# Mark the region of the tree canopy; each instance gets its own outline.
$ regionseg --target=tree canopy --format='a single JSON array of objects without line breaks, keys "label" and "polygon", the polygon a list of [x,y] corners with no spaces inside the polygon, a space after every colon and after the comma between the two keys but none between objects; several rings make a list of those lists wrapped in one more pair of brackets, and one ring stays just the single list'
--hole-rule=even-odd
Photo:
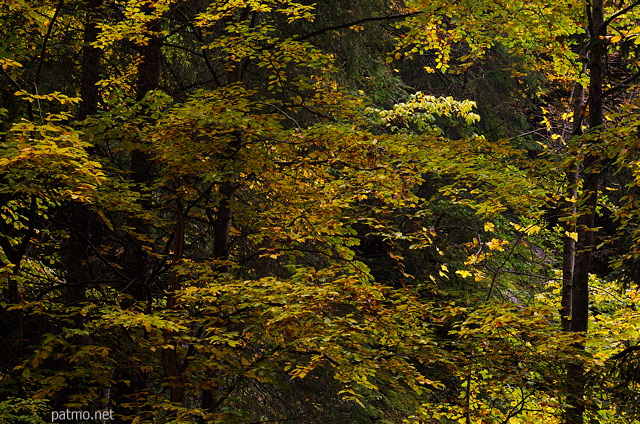
[{"label": "tree canopy", "polygon": [[109,411],[118,423],[527,423],[640,422],[640,272],[638,65],[640,1],[436,1],[152,0],[4,1],[0,5],[0,318],[0,422],[62,422],[74,416],[95,423],[93,411]]}]

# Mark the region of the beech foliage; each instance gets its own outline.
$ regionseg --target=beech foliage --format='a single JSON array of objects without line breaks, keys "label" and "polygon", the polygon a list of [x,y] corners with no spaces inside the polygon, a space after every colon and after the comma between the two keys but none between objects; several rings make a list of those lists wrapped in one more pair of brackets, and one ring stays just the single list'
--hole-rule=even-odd
[{"label": "beech foliage", "polygon": [[638,138],[638,2],[515,1],[425,1],[164,0],[4,1],[0,5],[0,288],[0,422],[50,423],[52,410],[111,411],[119,423],[366,423],[525,423],[640,422],[638,257],[640,253]]}]

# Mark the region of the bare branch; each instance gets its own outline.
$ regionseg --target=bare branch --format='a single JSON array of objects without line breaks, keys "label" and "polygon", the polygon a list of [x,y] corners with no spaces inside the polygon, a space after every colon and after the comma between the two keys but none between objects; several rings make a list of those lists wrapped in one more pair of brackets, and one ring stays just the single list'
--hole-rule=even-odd
[{"label": "bare branch", "polygon": [[640,72],[638,72],[623,80],[618,84],[613,87],[610,88],[602,93],[601,97],[603,99],[610,95],[615,93],[623,89],[633,82],[640,78]]},{"label": "bare branch", "polygon": [[604,21],[600,29],[601,30],[602,30],[606,29],[611,22],[617,18],[631,10],[640,5],[640,0],[638,0],[633,3],[625,8],[617,12],[612,15],[607,19]]},{"label": "bare branch", "polygon": [[292,38],[295,41],[302,41],[330,31],[346,28],[364,23],[370,22],[402,19],[420,14],[423,12],[413,12],[411,13],[378,17],[371,17],[365,18],[347,23],[326,27],[305,35],[300,36]]},{"label": "bare branch", "polygon": [[64,3],[64,0],[60,0],[57,6],[53,16],[48,26],[48,30],[43,42],[41,50],[39,57],[38,67],[35,75],[34,84],[37,86],[39,83],[42,68],[44,61],[45,54],[48,42],[51,37],[52,31],[53,33],[54,24],[59,14]]}]

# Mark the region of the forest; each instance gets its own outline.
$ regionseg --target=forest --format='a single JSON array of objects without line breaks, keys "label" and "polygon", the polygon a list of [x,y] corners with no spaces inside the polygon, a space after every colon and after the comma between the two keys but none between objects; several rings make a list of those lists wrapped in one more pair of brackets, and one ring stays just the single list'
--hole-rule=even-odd
[{"label": "forest", "polygon": [[0,423],[78,423],[413,424],[640,423],[640,0],[615,0],[1,0],[0,15]]}]

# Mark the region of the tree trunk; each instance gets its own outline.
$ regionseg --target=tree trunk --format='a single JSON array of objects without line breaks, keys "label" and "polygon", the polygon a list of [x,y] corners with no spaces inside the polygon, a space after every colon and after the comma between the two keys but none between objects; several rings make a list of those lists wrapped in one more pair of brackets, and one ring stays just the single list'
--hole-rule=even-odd
[{"label": "tree trunk", "polygon": [[[162,58],[161,54],[162,38],[158,35],[153,35],[146,45],[140,47],[141,61],[139,66],[137,86],[138,94],[138,100],[142,100],[148,92],[156,90],[159,86]],[[164,331],[163,336],[168,347],[163,348],[162,355],[162,363],[164,372],[169,384],[169,398],[172,403],[183,403],[185,398],[184,387],[184,376],[178,359],[176,335],[171,331]],[[131,152],[131,169],[134,181],[141,189],[152,180],[151,169],[153,164],[151,156],[142,149],[136,149]],[[136,240],[134,255],[137,265],[133,271],[134,278],[142,285],[141,290],[148,290],[148,283],[146,279],[148,256],[143,248],[142,242]],[[179,200],[176,204],[176,231],[174,243],[174,252],[172,261],[175,266],[182,258],[185,226],[181,203]],[[176,304],[173,292],[180,288],[180,277],[174,270],[172,274],[167,303],[167,308],[174,308]],[[136,219],[135,228],[142,234],[149,234],[149,223],[142,219]],[[162,22],[159,18],[148,24],[148,30],[159,31]],[[150,200],[146,199],[145,210],[151,210],[152,206]]]},{"label": "tree trunk", "polygon": [[[570,326],[572,311],[572,288],[575,264],[576,248],[575,239],[569,235],[576,232],[576,223],[574,217],[576,213],[576,204],[578,196],[578,187],[580,172],[578,161],[576,157],[570,168],[566,173],[567,189],[563,212],[567,220],[562,224],[565,234],[563,238],[563,245],[562,278],[563,282],[561,306],[561,322],[563,331],[570,331]],[[572,148],[583,132],[582,128],[586,104],[584,88],[580,82],[575,82],[571,102],[573,117],[570,145]],[[587,69],[588,43],[581,49],[579,58],[582,63],[582,74],[586,73]],[[569,154],[574,154],[569,147]]]},{"label": "tree trunk", "polygon": [[[561,306],[561,323],[563,331],[570,331],[570,327],[572,312],[572,288],[575,263],[575,240],[567,234],[563,238],[562,281],[563,279]],[[568,199],[576,200],[577,195],[578,169],[572,169],[566,173],[568,187],[567,194]],[[574,220],[568,219],[563,224],[564,233],[573,233],[575,229]],[[566,217],[575,214],[575,201],[569,201],[565,203]]]},{"label": "tree trunk", "polygon": [[[149,264],[149,257],[144,248],[144,243],[135,236],[130,236],[129,241],[129,250],[125,266],[130,279],[127,291],[136,301],[150,300],[150,288],[147,279]],[[159,35],[153,35],[147,44],[138,48],[141,58],[141,62],[138,69],[137,82],[137,100],[142,100],[148,92],[157,89],[159,85],[161,62],[161,52],[162,40]],[[151,171],[152,167],[152,161],[150,155],[142,149],[134,149],[130,155],[131,164],[130,166],[131,176],[138,189],[142,192],[152,179]],[[148,219],[134,218],[131,225],[139,235],[148,235],[150,231]],[[143,194],[141,202],[143,210],[152,210],[151,199]],[[159,30],[160,20],[155,20],[148,25],[149,29]]]},{"label": "tree trunk", "polygon": [[231,203],[235,189],[235,184],[231,181],[226,181],[220,184],[219,191],[220,200],[218,206],[216,218],[214,222],[214,260],[219,261],[216,270],[224,273],[229,272],[229,266],[225,263],[229,258],[229,252],[230,232],[233,216],[231,207]]},{"label": "tree trunk", "polygon": [[100,96],[97,84],[100,79],[101,69],[101,50],[90,44],[98,40],[99,30],[97,24],[100,19],[103,0],[88,0],[87,7],[87,12],[85,25],[81,64],[81,84],[80,91],[81,101],[78,116],[79,120],[85,119],[88,115],[92,115],[96,113]]},{"label": "tree trunk", "polygon": [[[600,183],[599,166],[601,158],[593,153],[588,153],[583,162],[584,171],[582,188],[583,192],[578,207],[577,234],[575,265],[571,287],[571,310],[569,328],[570,332],[586,333],[588,329],[589,303],[589,273],[594,247],[594,223]],[[604,11],[603,0],[593,0],[588,11],[590,26],[590,45],[589,78],[588,119],[589,133],[599,133],[604,122],[603,113],[603,89],[604,81],[603,58],[606,52],[605,41],[606,28],[604,24]],[[579,360],[567,366],[567,395],[565,417],[565,424],[580,424],[584,423],[586,377],[583,363]],[[580,343],[575,346],[580,350],[584,349],[584,344]],[[592,140],[587,143],[598,143],[598,139]]]},{"label": "tree trunk", "polygon": [[[94,221],[93,214],[88,206],[84,204],[75,204],[69,208],[68,225],[70,236],[67,243],[63,243],[60,254],[64,255],[65,273],[68,284],[64,294],[65,300],[70,303],[85,300],[85,290],[79,288],[85,282],[95,278],[87,264],[91,255],[91,249],[88,242],[100,244],[100,230]],[[103,0],[88,0],[86,5],[83,44],[80,65],[80,102],[78,112],[78,120],[84,120],[87,116],[97,114],[100,95],[97,85],[100,79],[101,71],[101,50],[90,44],[96,42],[100,31],[97,26],[102,17]],[[96,147],[92,146],[86,149],[91,154],[96,153]]]},{"label": "tree trunk", "polygon": [[[238,187],[234,179],[234,172],[229,172],[226,181],[221,182],[218,187],[219,200],[213,225],[214,240],[213,255],[216,262],[215,269],[220,273],[227,273],[231,270],[228,264],[229,258],[230,232],[232,226],[233,216],[232,202],[234,194]],[[201,405],[204,411],[214,413],[229,393],[220,393],[219,387],[203,388],[201,396]],[[241,134],[236,134],[229,142],[223,156],[233,164],[233,157],[242,144]],[[242,67],[240,63],[227,72],[227,78],[228,84],[238,83],[242,81]],[[209,369],[205,372],[210,381],[222,381],[220,370]],[[249,15],[242,14],[245,19]]]},{"label": "tree trunk", "polygon": [[[171,348],[164,347],[162,355],[162,362],[165,375],[169,381],[170,401],[177,403],[183,403],[185,399],[185,382],[183,368],[179,362],[177,353],[178,345],[174,332],[169,330],[165,330],[163,336],[165,340],[165,344],[172,346]],[[167,308],[171,309],[177,306],[175,292],[181,288],[181,276],[175,268],[182,261],[184,250],[184,243],[186,218],[183,213],[178,186],[175,191],[177,196],[176,205],[176,227],[174,239],[174,244],[172,264],[174,268],[171,275],[171,286],[167,296]]]},{"label": "tree trunk", "polygon": [[5,278],[7,283],[6,292],[2,294],[8,305],[0,305],[0,311],[6,320],[4,327],[6,328],[6,339],[1,341],[7,346],[6,356],[8,364],[16,366],[19,362],[25,348],[25,334],[29,329],[25,321],[25,317],[20,307],[6,311],[5,306],[19,306],[22,301],[21,288],[19,283],[22,263],[31,245],[31,239],[35,234],[35,222],[38,212],[36,197],[32,195],[29,200],[28,213],[28,227],[18,243],[12,242],[11,237],[4,235],[12,232],[10,226],[2,222],[0,226],[1,233],[0,238],[0,246],[7,260],[12,266],[10,270],[5,270],[0,278]]}]

